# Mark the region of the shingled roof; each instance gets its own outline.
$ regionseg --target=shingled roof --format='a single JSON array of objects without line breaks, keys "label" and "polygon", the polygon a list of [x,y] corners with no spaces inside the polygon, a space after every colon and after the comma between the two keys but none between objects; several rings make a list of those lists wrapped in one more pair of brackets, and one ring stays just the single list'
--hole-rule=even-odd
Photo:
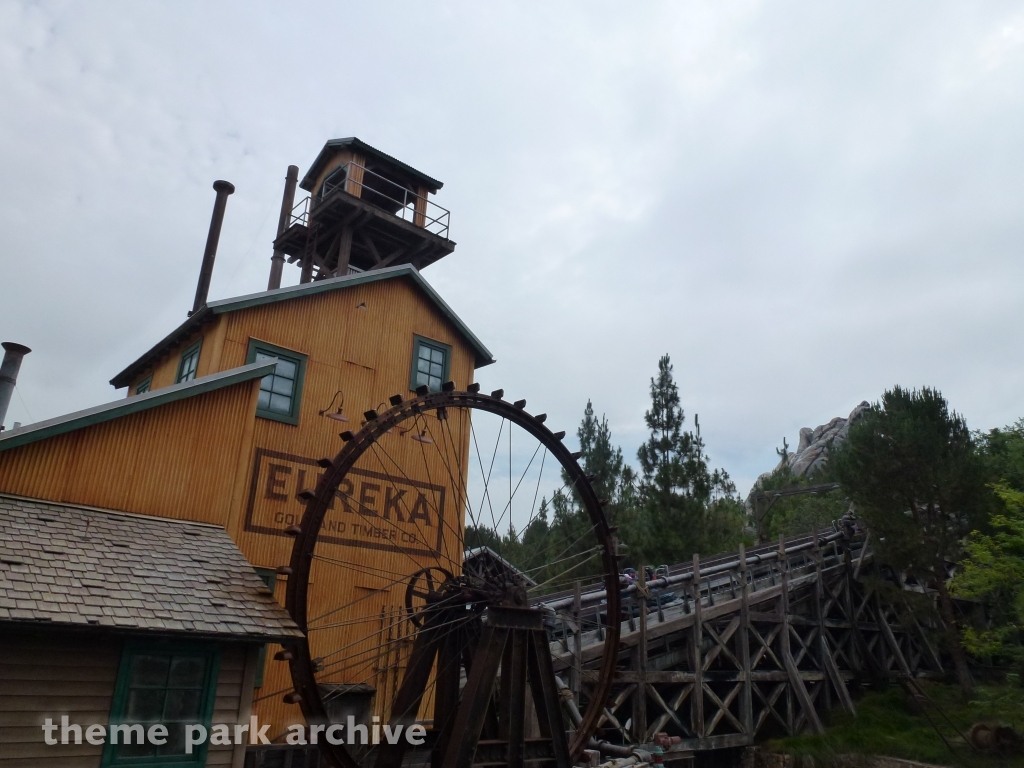
[{"label": "shingled roof", "polygon": [[266,642],[301,637],[300,631],[223,529],[207,524],[119,512],[0,494],[0,625],[59,626],[225,638]]}]

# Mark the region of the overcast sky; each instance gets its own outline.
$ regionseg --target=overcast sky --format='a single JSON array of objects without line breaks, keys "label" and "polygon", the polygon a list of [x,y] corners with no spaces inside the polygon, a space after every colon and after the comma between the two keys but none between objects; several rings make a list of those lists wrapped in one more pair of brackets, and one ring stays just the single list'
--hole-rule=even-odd
[{"label": "overcast sky", "polygon": [[513,2],[348,3],[110,2],[0,4],[0,337],[32,346],[7,421],[30,422],[116,399],[108,380],[185,318],[191,306],[218,177],[234,182],[210,294],[215,299],[264,290],[285,169],[292,162],[305,171],[327,139],[354,135],[445,182],[436,202],[450,209],[456,252],[423,273],[498,358],[478,379],[550,414],[549,423],[573,432],[589,397],[633,463],[659,355],[671,354],[689,424],[696,412],[713,462],[732,473],[742,492],[777,461],[774,448],[895,385],[939,387],[974,429],[1001,425],[1023,416],[1024,363],[1018,342],[1024,321],[1024,4],[943,2]]}]

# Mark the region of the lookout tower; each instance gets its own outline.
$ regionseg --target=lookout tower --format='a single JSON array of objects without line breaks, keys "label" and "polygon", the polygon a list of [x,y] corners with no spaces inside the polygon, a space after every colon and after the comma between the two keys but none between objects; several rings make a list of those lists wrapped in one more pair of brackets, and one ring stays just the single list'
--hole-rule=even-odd
[{"label": "lookout tower", "polygon": [[455,243],[448,238],[450,212],[428,199],[442,187],[442,183],[354,137],[327,141],[298,186],[310,194],[292,208],[297,171],[293,165],[289,170],[269,287],[280,288],[280,266],[286,256],[289,263],[300,262],[302,270],[301,283],[404,264],[422,268],[453,252]]}]

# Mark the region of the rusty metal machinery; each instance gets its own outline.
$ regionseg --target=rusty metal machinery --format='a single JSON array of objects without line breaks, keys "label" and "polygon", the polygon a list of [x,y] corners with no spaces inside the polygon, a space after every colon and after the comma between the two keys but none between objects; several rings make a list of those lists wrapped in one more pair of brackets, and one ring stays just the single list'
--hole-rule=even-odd
[{"label": "rusty metal machinery", "polygon": [[[325,725],[361,722],[391,734],[417,723],[425,728],[433,768],[536,764],[569,767],[595,732],[615,674],[620,621],[616,543],[599,501],[577,458],[545,424],[546,416],[527,413],[524,401],[506,402],[502,390],[483,395],[476,384],[458,392],[451,381],[434,393],[421,386],[410,400],[396,394],[384,407],[366,413],[360,430],[341,433],[345,444],[335,458],[320,460],[323,471],[314,490],[305,492],[306,509],[300,523],[287,531],[294,537],[285,605],[307,638],[278,655],[289,661],[294,688],[284,699],[300,705],[308,724]],[[604,581],[607,595],[601,670],[587,682],[578,717],[563,720],[544,613],[534,606],[540,596],[565,587],[582,574]],[[318,744],[330,763],[340,768],[398,768],[406,757],[407,739],[381,739],[379,744],[332,743],[321,737]],[[530,532],[547,523],[544,499],[559,493],[576,509],[579,536],[560,552],[530,549]],[[355,530],[370,538],[355,546]]]}]

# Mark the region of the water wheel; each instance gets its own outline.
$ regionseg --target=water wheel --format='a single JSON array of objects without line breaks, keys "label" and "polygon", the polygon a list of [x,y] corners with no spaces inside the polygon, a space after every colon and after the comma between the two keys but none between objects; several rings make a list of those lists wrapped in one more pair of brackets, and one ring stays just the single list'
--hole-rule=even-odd
[{"label": "water wheel", "polygon": [[[280,654],[289,661],[294,687],[284,700],[299,704],[308,723],[323,725],[317,744],[336,768],[399,768],[411,746],[406,736],[390,743],[399,727],[417,726],[434,767],[469,768],[474,765],[548,765],[567,768],[584,748],[598,724],[613,675],[619,631],[619,621],[608,621],[601,674],[584,688],[581,723],[572,730],[559,705],[545,616],[532,603],[584,576],[603,580],[608,594],[608,617],[620,615],[615,543],[600,503],[576,458],[546,425],[544,416],[527,413],[524,401],[507,403],[501,390],[483,395],[476,384],[458,392],[450,381],[437,393],[421,387],[410,400],[397,395],[366,415],[360,430],[342,432],[343,447],[333,459],[321,459],[322,473],[314,491],[305,493],[306,507],[301,523],[288,531],[295,537],[287,589],[287,608],[307,638]],[[573,505],[573,540],[560,539],[560,552],[533,542],[548,525],[544,500],[556,495]],[[360,743],[359,723],[371,731],[368,745]]]}]

